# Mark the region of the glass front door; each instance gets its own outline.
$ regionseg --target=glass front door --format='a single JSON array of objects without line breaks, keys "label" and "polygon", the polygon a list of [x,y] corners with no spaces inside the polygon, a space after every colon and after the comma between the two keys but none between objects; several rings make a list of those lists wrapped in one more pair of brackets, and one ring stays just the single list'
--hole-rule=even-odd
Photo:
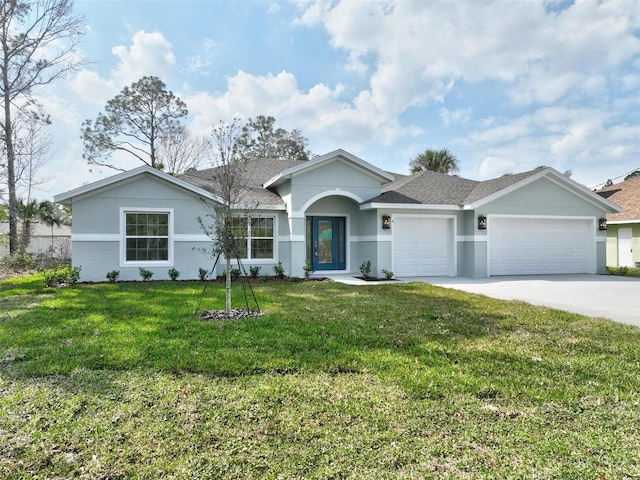
[{"label": "glass front door", "polygon": [[307,255],[311,258],[311,262],[314,270],[344,270],[346,267],[346,219],[343,217],[307,217]]}]

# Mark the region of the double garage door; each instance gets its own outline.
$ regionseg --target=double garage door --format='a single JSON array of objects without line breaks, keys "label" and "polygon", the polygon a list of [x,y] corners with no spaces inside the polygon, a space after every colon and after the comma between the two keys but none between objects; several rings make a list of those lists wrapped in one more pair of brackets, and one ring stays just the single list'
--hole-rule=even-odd
[{"label": "double garage door", "polygon": [[[492,216],[489,220],[487,229],[488,275],[568,274],[573,273],[595,273],[595,237],[593,221],[588,219],[561,219],[538,217],[506,217]],[[453,217],[399,216],[393,216],[393,269],[396,276],[457,276],[456,258],[453,252],[456,247]]]},{"label": "double garage door", "polygon": [[488,223],[489,241],[489,275],[563,274],[586,273],[595,273],[595,227],[591,219],[563,219],[528,217],[492,217]]}]

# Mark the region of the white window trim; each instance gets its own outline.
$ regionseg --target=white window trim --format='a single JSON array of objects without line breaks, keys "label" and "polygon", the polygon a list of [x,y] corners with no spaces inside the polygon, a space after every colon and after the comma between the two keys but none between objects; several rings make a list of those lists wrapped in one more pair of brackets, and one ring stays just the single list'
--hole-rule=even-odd
[{"label": "white window trim", "polygon": [[[278,215],[252,215],[250,216],[245,216],[241,217],[249,220],[247,224],[250,227],[250,220],[258,218],[271,218],[273,221],[273,235],[272,239],[273,243],[273,258],[240,258],[240,262],[245,262],[253,264],[271,264],[278,261]],[[250,255],[250,241],[252,237],[246,237],[247,245],[247,251]],[[266,239],[269,237],[257,237],[260,239]],[[230,260],[237,260],[235,257]]]},{"label": "white window trim", "polygon": [[[136,207],[120,207],[120,267],[165,267],[174,265],[174,208],[158,208]],[[164,213],[168,214],[168,259],[160,261],[126,261],[126,213]]]}]

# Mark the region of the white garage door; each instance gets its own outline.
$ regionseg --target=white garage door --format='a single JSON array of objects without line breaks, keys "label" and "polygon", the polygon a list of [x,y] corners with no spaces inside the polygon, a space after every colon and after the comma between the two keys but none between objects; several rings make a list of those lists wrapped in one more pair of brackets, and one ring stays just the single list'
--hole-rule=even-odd
[{"label": "white garage door", "polygon": [[393,271],[396,276],[447,276],[453,274],[452,268],[453,264],[452,245],[452,220],[448,218],[441,218],[410,216],[393,216]]},{"label": "white garage door", "polygon": [[492,217],[488,221],[489,244],[489,275],[557,274],[578,273],[595,273],[595,235],[592,220],[568,219]]}]

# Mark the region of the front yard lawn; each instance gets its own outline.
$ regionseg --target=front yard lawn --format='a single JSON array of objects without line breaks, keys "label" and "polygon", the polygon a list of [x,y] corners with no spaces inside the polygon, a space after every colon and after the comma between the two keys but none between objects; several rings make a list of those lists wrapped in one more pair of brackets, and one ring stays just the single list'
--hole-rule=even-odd
[{"label": "front yard lawn", "polygon": [[[234,321],[203,321],[194,315],[203,287],[197,282],[157,282],[80,285],[71,288],[45,289],[40,276],[0,281],[0,479],[61,478],[114,479],[277,478],[594,479],[640,479],[640,329],[602,320],[420,284],[349,286],[331,282],[268,283],[253,285],[264,316]],[[224,306],[224,285],[210,284],[201,305],[206,309]]]}]

